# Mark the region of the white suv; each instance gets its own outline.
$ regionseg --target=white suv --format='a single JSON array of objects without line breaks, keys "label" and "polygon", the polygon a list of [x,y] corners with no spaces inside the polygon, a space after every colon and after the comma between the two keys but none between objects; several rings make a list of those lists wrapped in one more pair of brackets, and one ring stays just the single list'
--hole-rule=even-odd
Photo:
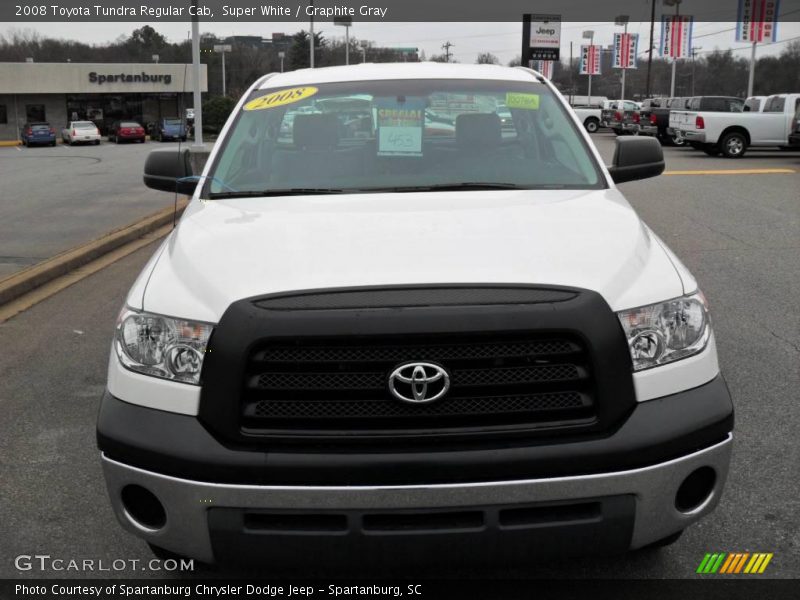
[{"label": "white suv", "polygon": [[527,561],[537,555],[615,552],[672,542],[688,526],[714,510],[722,492],[731,453],[733,408],[718,362],[706,301],[691,274],[634,212],[614,183],[658,175],[665,168],[659,143],[652,138],[619,138],[613,166],[607,168],[566,102],[545,78],[524,68],[404,63],[313,69],[264,76],[240,99],[199,177],[191,176],[186,152],[154,151],[147,160],[144,180],[149,187],[194,195],[179,224],[144,268],[119,315],[98,427],[98,441],[112,505],[123,527],[148,541],[157,553],[187,555],[203,561],[252,560],[272,565],[326,555],[328,563],[395,564],[387,561]]}]

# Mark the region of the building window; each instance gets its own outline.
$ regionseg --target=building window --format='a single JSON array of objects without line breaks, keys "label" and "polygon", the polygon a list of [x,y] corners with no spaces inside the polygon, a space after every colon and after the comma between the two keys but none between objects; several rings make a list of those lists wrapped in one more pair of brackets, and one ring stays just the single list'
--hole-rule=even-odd
[{"label": "building window", "polygon": [[7,110],[6,105],[0,105],[0,124],[7,124]]},{"label": "building window", "polygon": [[36,104],[32,105],[26,105],[26,118],[28,123],[37,122],[42,122],[46,121],[45,112],[45,106],[42,104]]}]

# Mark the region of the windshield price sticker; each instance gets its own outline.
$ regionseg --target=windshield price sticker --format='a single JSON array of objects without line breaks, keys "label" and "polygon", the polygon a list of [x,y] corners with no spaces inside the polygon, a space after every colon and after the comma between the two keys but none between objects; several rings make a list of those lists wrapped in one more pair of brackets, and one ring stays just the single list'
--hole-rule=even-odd
[{"label": "windshield price sticker", "polygon": [[389,100],[377,100],[378,155],[389,156],[422,156],[422,144],[425,102],[422,98],[406,98],[402,103],[393,99]]},{"label": "windshield price sticker", "polygon": [[506,105],[508,108],[512,108],[532,110],[539,110],[539,105],[540,97],[538,94],[522,93],[516,93],[508,92],[506,95]]},{"label": "windshield price sticker", "polygon": [[244,105],[243,110],[248,111],[261,110],[273,108],[297,102],[314,95],[318,92],[318,88],[311,86],[292,88],[271,93],[257,98],[248,102]]}]

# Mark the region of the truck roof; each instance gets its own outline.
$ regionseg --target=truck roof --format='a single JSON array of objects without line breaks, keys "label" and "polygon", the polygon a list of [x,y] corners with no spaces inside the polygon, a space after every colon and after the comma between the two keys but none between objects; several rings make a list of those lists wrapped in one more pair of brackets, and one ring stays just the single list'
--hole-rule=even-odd
[{"label": "truck roof", "polygon": [[363,63],[347,66],[338,66],[309,69],[302,69],[289,72],[275,74],[262,82],[258,89],[266,89],[276,87],[310,85],[309,84],[372,80],[417,79],[470,79],[530,81],[538,74],[525,69],[494,65],[459,64],[428,62],[414,63]]}]

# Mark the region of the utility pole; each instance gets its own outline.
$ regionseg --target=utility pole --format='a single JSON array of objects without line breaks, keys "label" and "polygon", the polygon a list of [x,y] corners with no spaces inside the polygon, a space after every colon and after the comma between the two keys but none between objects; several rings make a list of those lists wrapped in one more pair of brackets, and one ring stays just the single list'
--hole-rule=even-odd
[{"label": "utility pole", "polygon": [[646,82],[646,98],[651,97],[651,75],[653,51],[654,36],[655,6],[656,0],[651,0],[651,8],[650,31],[649,41],[648,60]]},{"label": "utility pole", "polygon": [[573,53],[573,43],[571,40],[570,45],[570,60],[569,64],[570,82],[570,93],[569,97],[571,106],[573,104],[575,91],[574,86],[574,76]]},{"label": "utility pole", "polygon": [[440,47],[444,50],[445,50],[445,54],[446,62],[450,63],[450,48],[454,46],[455,45],[448,41]]}]

